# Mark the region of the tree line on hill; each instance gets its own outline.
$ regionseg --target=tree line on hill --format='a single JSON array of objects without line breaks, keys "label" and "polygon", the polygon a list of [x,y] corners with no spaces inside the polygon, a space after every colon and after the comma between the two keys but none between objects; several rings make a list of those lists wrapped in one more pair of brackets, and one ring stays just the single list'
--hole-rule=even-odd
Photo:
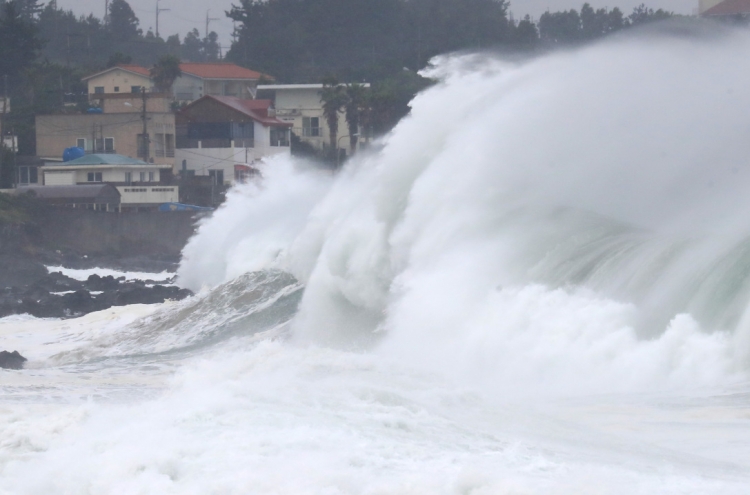
[{"label": "tree line on hill", "polygon": [[[359,108],[359,125],[376,135],[387,131],[409,111],[408,103],[415,93],[431,83],[417,74],[434,55],[459,50],[503,49],[509,51],[535,52],[586,42],[631,27],[673,16],[668,12],[640,6],[627,16],[618,9],[595,9],[586,4],[579,11],[547,12],[536,21],[528,17],[514,21],[507,0],[296,0],[241,0],[225,14],[236,22],[236,32],[226,60],[274,76],[278,82],[369,81],[371,88],[354,90],[363,94],[347,105]],[[161,60],[213,61],[222,59],[218,37],[214,31],[202,37],[196,28],[181,38],[176,34],[163,38],[149,30],[144,34],[136,15],[126,0],[111,0],[105,19],[58,8],[55,0],[44,5],[40,0],[0,0],[0,89],[12,96],[12,112],[4,117],[5,132],[11,129],[18,135],[21,154],[34,154],[34,116],[38,114],[79,111],[85,103],[87,89],[80,78],[119,63],[133,63],[152,68]],[[338,111],[346,107],[345,97]],[[351,90],[347,85],[343,91],[347,95]]]},{"label": "tree line on hill", "polygon": [[545,49],[593,40],[621,30],[673,16],[670,12],[651,9],[642,4],[627,16],[619,9],[594,9],[586,2],[579,11],[545,12],[536,23],[528,16],[516,22],[509,14],[509,2],[504,0],[333,0],[242,0],[226,14],[237,22],[236,39],[227,55],[228,60],[271,74],[284,81],[317,82],[327,75],[335,75],[342,80],[361,81],[374,81],[386,78],[405,67],[419,71],[434,55],[460,50],[504,49],[509,50]]}]

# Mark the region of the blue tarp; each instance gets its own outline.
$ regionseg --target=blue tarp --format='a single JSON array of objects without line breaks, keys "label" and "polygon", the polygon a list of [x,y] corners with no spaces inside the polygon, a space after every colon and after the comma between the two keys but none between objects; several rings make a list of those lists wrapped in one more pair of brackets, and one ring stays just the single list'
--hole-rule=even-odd
[{"label": "blue tarp", "polygon": [[181,211],[212,211],[213,208],[194,205],[190,205],[179,203],[170,202],[172,203],[165,203],[160,205],[158,210],[162,212]]}]

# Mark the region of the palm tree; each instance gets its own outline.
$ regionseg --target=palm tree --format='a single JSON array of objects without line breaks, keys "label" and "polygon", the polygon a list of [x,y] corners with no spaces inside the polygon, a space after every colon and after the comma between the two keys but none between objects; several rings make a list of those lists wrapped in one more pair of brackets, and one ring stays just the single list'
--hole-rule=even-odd
[{"label": "palm tree", "polygon": [[347,96],[343,85],[339,84],[335,78],[330,77],[323,80],[323,88],[321,92],[321,99],[324,117],[327,123],[329,129],[330,147],[334,153],[338,153],[337,145],[338,123],[338,116],[341,109],[346,103]]},{"label": "palm tree", "polygon": [[347,85],[346,90],[345,116],[349,132],[350,145],[350,149],[353,154],[356,151],[361,119],[367,99],[367,88],[359,84],[356,83]]},{"label": "palm tree", "polygon": [[150,75],[154,82],[156,88],[158,92],[169,93],[175,80],[181,76],[180,59],[173,55],[168,54],[161,57],[157,62],[150,70]]}]

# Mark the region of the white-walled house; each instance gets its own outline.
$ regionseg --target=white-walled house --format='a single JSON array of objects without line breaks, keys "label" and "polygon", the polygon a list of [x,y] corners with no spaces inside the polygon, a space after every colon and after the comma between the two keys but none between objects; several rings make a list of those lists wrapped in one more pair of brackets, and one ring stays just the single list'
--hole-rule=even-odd
[{"label": "white-walled house", "polygon": [[[321,96],[323,84],[273,84],[273,85],[258,85],[258,97],[272,99],[277,118],[292,125],[292,132],[303,141],[309,143],[317,149],[322,149],[330,145],[330,132],[323,111]],[[345,149],[350,154],[349,132],[345,118],[345,114],[342,111],[339,115],[337,142],[339,149]],[[362,87],[370,87],[369,83],[362,83]]]},{"label": "white-walled house", "polygon": [[172,166],[165,164],[154,164],[116,154],[91,154],[66,162],[47,162],[42,168],[44,186],[67,186],[104,183],[115,185],[121,196],[120,205],[125,208],[152,207],[169,202],[178,202],[179,194],[178,186],[170,184],[172,175]]},{"label": "white-walled house", "polygon": [[188,176],[212,176],[216,184],[230,184],[236,181],[242,181],[252,172],[254,163],[267,157],[290,153],[290,140],[289,129],[292,125],[276,118],[270,100],[249,100],[228,96],[204,96],[181,110],[176,117],[177,148],[175,152],[176,172]]}]

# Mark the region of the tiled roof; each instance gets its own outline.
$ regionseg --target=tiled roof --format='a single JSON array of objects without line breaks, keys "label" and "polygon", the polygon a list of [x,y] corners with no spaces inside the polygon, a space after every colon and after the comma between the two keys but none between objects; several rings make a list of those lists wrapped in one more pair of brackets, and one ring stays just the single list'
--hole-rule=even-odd
[{"label": "tiled roof", "polygon": [[706,10],[702,15],[707,16],[722,16],[727,15],[750,14],[750,0],[726,0]]},{"label": "tiled roof", "polygon": [[212,79],[241,79],[258,80],[262,77],[269,79],[273,79],[271,77],[249,69],[244,68],[234,64],[228,63],[181,63],[180,68],[182,72],[203,78]]},{"label": "tiled roof", "polygon": [[137,65],[131,64],[119,64],[115,67],[134,72],[139,73],[139,74],[150,77],[150,73],[149,69]]},{"label": "tiled roof", "polygon": [[141,75],[146,77],[150,77],[149,69],[144,68],[144,67],[132,64],[120,64],[115,66],[96,73],[82,78],[83,81],[87,80],[105,73],[113,70],[120,69],[124,70]]},{"label": "tiled roof", "polygon": [[279,126],[291,127],[293,124],[269,116],[269,110],[272,105],[271,100],[248,100],[230,96],[220,96],[206,95],[187,106],[182,112],[201,102],[207,100],[213,100],[218,102],[257,121],[266,126],[272,125]]},{"label": "tiled roof", "polygon": [[54,166],[63,165],[67,166],[88,165],[150,165],[143,161],[125,156],[116,154],[88,154],[80,158],[59,164]]}]

